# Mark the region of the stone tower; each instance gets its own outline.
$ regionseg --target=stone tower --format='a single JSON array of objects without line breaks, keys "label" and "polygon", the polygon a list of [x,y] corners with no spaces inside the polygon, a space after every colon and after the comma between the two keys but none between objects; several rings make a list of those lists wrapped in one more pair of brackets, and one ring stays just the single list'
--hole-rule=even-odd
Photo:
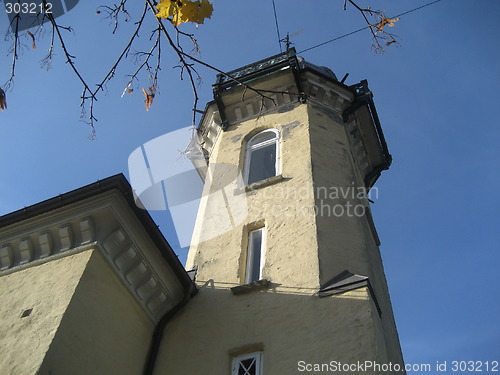
[{"label": "stone tower", "polygon": [[187,262],[187,268],[196,268],[199,293],[166,327],[155,374],[186,373],[212,375],[286,375],[304,372],[341,370],[351,374],[404,372],[401,352],[379,249],[379,241],[370,212],[369,193],[381,172],[389,167],[391,160],[367,82],[349,86],[338,80],[331,70],[305,62],[291,50],[219,76],[214,87],[214,101],[208,104],[194,143],[199,146],[198,152],[192,151],[192,159],[199,173],[205,180],[205,189]]}]

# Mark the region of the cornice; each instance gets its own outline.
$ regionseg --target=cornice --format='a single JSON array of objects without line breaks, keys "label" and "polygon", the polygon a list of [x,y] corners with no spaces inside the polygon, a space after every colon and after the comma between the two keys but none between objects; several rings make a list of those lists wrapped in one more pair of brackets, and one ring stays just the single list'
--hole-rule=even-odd
[{"label": "cornice", "polygon": [[[264,97],[242,87],[235,87],[225,92],[222,97],[226,119],[229,126],[260,117],[267,114],[283,112],[293,109],[300,104],[298,91],[290,69],[285,69],[273,75],[262,77],[252,82],[252,87],[263,90],[270,90],[274,93],[263,92]],[[313,71],[303,71],[300,77],[305,96],[306,102],[321,106],[331,111],[340,119],[346,108],[350,106],[354,98],[353,92],[343,85],[330,79],[326,79]],[[221,121],[216,104],[212,102],[206,109],[206,113],[199,126],[197,143],[201,146],[208,159],[221,132]]]},{"label": "cornice", "polygon": [[115,190],[21,221],[0,229],[0,277],[14,272],[68,256],[86,250],[93,249],[101,254],[124,285],[150,318],[156,322],[184,297],[184,288],[172,268],[161,255],[160,251],[152,240],[119,192]]}]

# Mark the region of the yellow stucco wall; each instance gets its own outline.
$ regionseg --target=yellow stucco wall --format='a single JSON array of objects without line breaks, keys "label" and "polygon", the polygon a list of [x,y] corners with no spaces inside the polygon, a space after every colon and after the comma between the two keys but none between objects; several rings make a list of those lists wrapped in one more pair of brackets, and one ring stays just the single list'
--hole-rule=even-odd
[{"label": "yellow stucco wall", "polygon": [[299,360],[308,363],[328,363],[332,361],[339,361],[343,363],[354,363],[358,360],[376,359],[377,355],[372,320],[372,304],[365,289],[356,290],[335,298],[320,298],[312,295],[310,290],[289,288],[285,291],[279,288],[235,296],[222,284],[207,284],[176,318],[167,326],[154,374],[158,375],[179,374],[230,375],[231,356],[261,348],[264,354],[264,374],[281,375],[299,374],[298,367]]},{"label": "yellow stucco wall", "polygon": [[[83,252],[9,274],[0,277],[0,337],[0,374],[31,375],[36,373],[42,362],[57,331],[83,272],[92,254],[92,250]],[[33,309],[29,316],[21,318],[21,314],[28,309]]]},{"label": "yellow stucco wall", "polygon": [[[232,125],[220,135],[210,159],[210,163],[224,163],[243,169],[245,144],[251,136],[267,128],[276,128],[280,133],[282,180],[246,193],[248,212],[243,221],[219,236],[191,246],[186,267],[198,266],[197,282],[204,285],[199,293],[167,328],[155,374],[196,373],[203,369],[203,374],[230,374],[231,355],[262,347],[264,352],[264,373],[276,375],[298,373],[298,361],[317,363],[336,361],[347,363],[369,360],[385,363],[402,361],[378,247],[364,217],[314,215],[314,206],[320,203],[313,193],[316,186],[355,186],[360,183],[350,150],[344,126],[332,112],[310,105],[295,104],[258,118]],[[270,289],[234,296],[228,288],[243,283],[247,237],[248,230],[264,225],[266,229],[263,276],[273,283]],[[320,285],[345,270],[371,277],[383,314],[382,320],[366,288],[321,299],[316,294]],[[195,243],[201,234],[216,230],[224,218],[210,217],[210,199],[205,207],[201,206],[194,236]],[[212,192],[221,188],[228,176],[218,175],[216,169]],[[327,204],[346,204],[345,200],[336,201]],[[191,362],[185,358],[197,358]]]},{"label": "yellow stucco wall", "polygon": [[[92,374],[121,375],[142,373],[154,328],[153,323],[108,265],[97,249],[90,249],[8,274],[0,277],[0,337],[0,374],[27,375],[85,375]],[[30,315],[20,318],[26,309],[33,309]]]},{"label": "yellow stucco wall", "polygon": [[[347,269],[353,273],[369,277],[382,312],[382,319],[374,319],[381,359],[385,362],[402,363],[402,357],[391,305],[380,252],[369,226],[366,215],[362,215],[361,206],[368,206],[367,199],[357,197],[364,185],[352,155],[344,124],[323,107],[308,105],[311,144],[315,145],[312,149],[313,178],[315,187],[337,187],[340,194],[345,194],[347,198],[341,197],[329,199],[320,194],[316,194],[316,206],[341,206],[345,214],[337,216],[333,210],[329,215],[327,211],[316,216],[321,284]],[[376,200],[376,189],[371,196]],[[354,199],[352,193],[357,196]]]},{"label": "yellow stucco wall", "polygon": [[[189,253],[186,268],[198,265],[197,280],[207,280],[214,277],[219,281],[240,284],[244,275],[245,254],[243,250],[246,245],[248,231],[255,226],[265,226],[267,231],[266,242],[265,263],[263,269],[263,277],[276,280],[289,287],[310,287],[317,288],[319,284],[317,247],[314,222],[311,210],[314,203],[313,197],[309,141],[306,106],[298,106],[285,113],[269,114],[258,119],[244,122],[231,127],[221,135],[215,147],[210,163],[225,164],[236,166],[235,170],[243,168],[245,144],[252,135],[267,128],[275,128],[280,131],[281,143],[281,169],[284,180],[264,188],[246,193],[246,205],[248,211],[243,221],[230,230],[201,244],[192,246]],[[198,232],[204,233],[212,231],[220,224],[219,220],[199,218],[195,231],[195,239]],[[218,182],[228,180],[214,175],[215,190],[219,189]],[[242,192],[232,191],[235,195]],[[237,207],[230,206],[231,211]],[[303,272],[293,272],[299,269]]]},{"label": "yellow stucco wall", "polygon": [[150,343],[154,325],[110,268],[99,252],[95,251],[92,255],[77,287],[73,298],[62,320],[58,331],[55,336],[38,375],[86,375],[90,374],[115,375],[136,375],[142,373]]}]

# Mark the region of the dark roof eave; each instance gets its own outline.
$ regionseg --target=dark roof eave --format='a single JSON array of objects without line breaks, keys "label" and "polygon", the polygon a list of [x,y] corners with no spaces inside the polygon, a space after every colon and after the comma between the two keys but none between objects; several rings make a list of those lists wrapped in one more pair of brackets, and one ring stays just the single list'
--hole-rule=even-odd
[{"label": "dark roof eave", "polygon": [[197,289],[169,244],[147,211],[138,207],[135,202],[132,189],[124,175],[121,173],[107,178],[60,195],[2,216],[0,216],[0,228],[6,227],[14,224],[34,217],[69,205],[115,189],[121,193],[145,230],[158,248],[161,254],[172,268],[178,279],[181,283],[186,293],[196,294]]}]

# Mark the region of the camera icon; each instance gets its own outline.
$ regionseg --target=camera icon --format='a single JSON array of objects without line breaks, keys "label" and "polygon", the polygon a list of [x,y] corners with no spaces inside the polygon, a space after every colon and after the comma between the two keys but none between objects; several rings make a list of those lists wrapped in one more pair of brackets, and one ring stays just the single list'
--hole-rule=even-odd
[{"label": "camera icon", "polygon": [[[165,134],[146,143],[132,152],[128,160],[128,165],[130,180],[138,207],[149,210],[169,210],[172,218],[177,236],[181,247],[197,244],[217,237],[241,224],[248,214],[246,193],[242,193],[243,177],[237,166],[224,163],[211,163],[207,165],[203,151],[196,138],[191,138],[192,129],[188,127]],[[197,215],[204,215],[197,220]]]}]

